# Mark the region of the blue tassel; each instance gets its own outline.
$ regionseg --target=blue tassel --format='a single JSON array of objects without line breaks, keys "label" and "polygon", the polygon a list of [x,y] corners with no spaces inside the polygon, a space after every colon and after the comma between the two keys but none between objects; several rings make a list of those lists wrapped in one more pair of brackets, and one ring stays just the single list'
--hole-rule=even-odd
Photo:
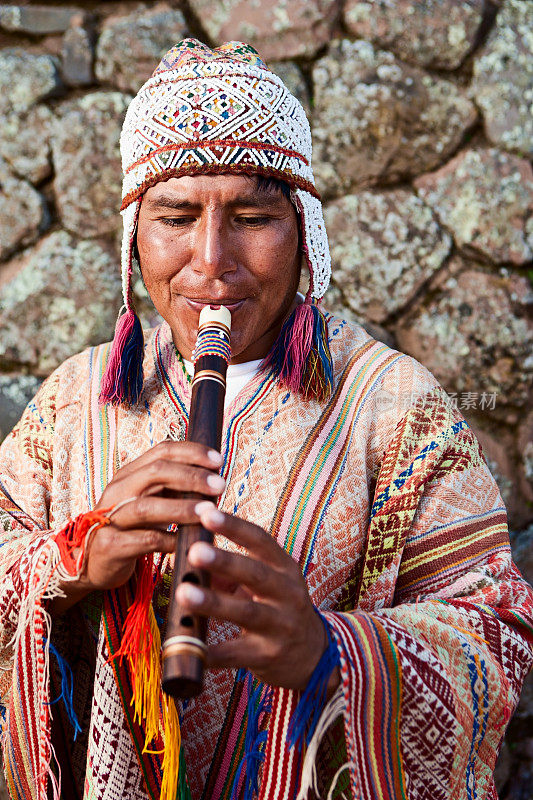
[{"label": "blue tassel", "polygon": [[142,391],[143,381],[144,338],[141,324],[137,316],[132,309],[128,308],[125,314],[118,318],[114,338],[105,372],[102,379],[102,387],[100,395],[100,403],[122,404],[135,405]]},{"label": "blue tassel", "polygon": [[311,307],[314,318],[312,356],[316,358],[319,365],[320,381],[324,386],[328,398],[333,390],[334,381],[333,364],[329,346],[327,322],[325,317],[316,304],[312,304]]},{"label": "blue tassel", "polygon": [[[237,800],[239,785],[243,769],[246,769],[243,800],[252,800],[253,796],[258,794],[259,788],[259,769],[265,758],[264,750],[267,739],[268,730],[260,731],[259,726],[261,715],[266,712],[270,712],[272,708],[272,688],[265,689],[265,685],[259,682],[253,690],[253,676],[248,672],[246,676],[248,694],[247,709],[247,724],[245,738],[244,755],[237,769],[232,787],[231,800]],[[238,678],[244,681],[244,672],[239,671]]]},{"label": "blue tassel", "polygon": [[281,385],[293,392],[301,394],[305,399],[328,400],[333,388],[333,366],[329,345],[326,319],[316,304],[305,302],[296,307],[285,322],[270,352],[263,363],[263,369],[271,369],[278,379]]},{"label": "blue tassel", "polygon": [[61,674],[61,694],[54,700],[48,704],[51,705],[63,700],[67,715],[74,729],[74,741],[81,730],[78,719],[73,706],[73,697],[74,681],[72,671],[69,664],[60,654],[50,641],[49,646],[50,651],[56,658]]},{"label": "blue tassel", "polygon": [[143,384],[144,336],[139,318],[135,315],[133,330],[125,345],[122,357],[122,363],[121,378],[125,401],[132,405],[136,403],[141,393]]},{"label": "blue tassel", "polygon": [[340,664],[338,649],[332,637],[327,620],[317,611],[325,627],[328,640],[328,645],[317,665],[301,697],[289,723],[287,741],[290,748],[296,746],[300,751],[303,745],[308,745],[314,733],[326,703],[328,682],[335,667]]}]

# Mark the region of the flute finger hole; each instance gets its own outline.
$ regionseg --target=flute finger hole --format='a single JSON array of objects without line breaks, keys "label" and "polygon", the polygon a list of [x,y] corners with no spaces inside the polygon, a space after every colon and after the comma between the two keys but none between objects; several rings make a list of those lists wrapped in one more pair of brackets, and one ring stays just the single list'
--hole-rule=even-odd
[{"label": "flute finger hole", "polygon": [[186,615],[188,616],[182,616],[180,620],[181,627],[182,626],[186,628],[192,628],[194,624],[194,622],[193,617]]}]

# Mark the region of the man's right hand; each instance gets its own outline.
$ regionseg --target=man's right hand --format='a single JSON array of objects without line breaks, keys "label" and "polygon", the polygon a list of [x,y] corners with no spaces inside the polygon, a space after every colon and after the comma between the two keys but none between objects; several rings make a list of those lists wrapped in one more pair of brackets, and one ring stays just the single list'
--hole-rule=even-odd
[{"label": "man's right hand", "polygon": [[[195,511],[199,499],[185,499],[182,494],[195,493],[214,499],[223,491],[225,484],[218,471],[223,461],[221,455],[199,444],[188,442],[177,442],[168,440],[157,445],[119,470],[103,492],[95,510],[107,510],[111,518],[111,523],[99,528],[92,535],[79,578],[75,581],[66,581],[61,586],[67,598],[57,598],[52,605],[52,613],[61,613],[92,591],[117,588],[128,580],[133,573],[137,559],[144,554],[157,552],[172,553],[175,548],[175,533],[168,533],[170,524],[182,524],[198,522],[199,518]],[[116,513],[111,510],[122,504]]]}]

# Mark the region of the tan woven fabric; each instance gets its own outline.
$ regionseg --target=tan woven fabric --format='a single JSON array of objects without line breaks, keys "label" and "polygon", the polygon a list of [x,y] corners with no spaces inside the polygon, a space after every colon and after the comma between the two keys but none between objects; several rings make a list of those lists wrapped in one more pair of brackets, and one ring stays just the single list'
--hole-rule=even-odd
[{"label": "tan woven fabric", "polygon": [[[226,411],[224,449],[228,487],[221,506],[264,527],[297,559],[306,577],[312,601],[327,615],[341,656],[347,790],[355,798],[465,799],[494,796],[491,773],[504,730],[533,657],[531,641],[532,594],[512,565],[501,498],[470,431],[428,372],[413,360],[371,340],[363,330],[329,318],[336,387],[329,405],[302,401],[265,375],[257,375]],[[164,325],[149,336],[142,399],[134,409],[98,408],[98,393],[108,345],[81,354],[67,361],[50,377],[0,450],[0,658],[0,699],[8,784],[13,798],[46,800],[47,768],[53,744],[62,767],[64,797],[109,800],[158,797],[160,757],[140,754],[138,733],[129,722],[127,675],[109,662],[113,610],[121,609],[121,593],[91,598],[52,624],[51,639],[74,673],[74,705],[83,730],[75,742],[61,703],[48,705],[59,693],[55,656],[47,657],[46,597],[34,598],[39,575],[58,562],[55,536],[68,520],[93,507],[115,471],[172,433],[175,439],[184,429],[190,390],[174,351],[168,326]],[[209,673],[204,694],[183,713],[182,732],[192,798],[220,798],[230,798],[236,766],[232,759],[242,721],[232,673]],[[290,692],[276,691],[261,784],[261,798],[297,797],[299,766],[280,732],[297,698]],[[164,564],[154,601],[155,616],[163,622],[168,594],[168,565]],[[210,624],[210,641],[237,635],[230,624]],[[322,755],[318,764],[321,786],[331,783],[331,760]]]}]

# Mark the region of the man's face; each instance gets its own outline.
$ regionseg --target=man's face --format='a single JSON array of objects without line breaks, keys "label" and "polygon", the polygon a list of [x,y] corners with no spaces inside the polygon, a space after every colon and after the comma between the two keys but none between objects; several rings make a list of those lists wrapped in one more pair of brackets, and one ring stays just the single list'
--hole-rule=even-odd
[{"label": "man's face", "polygon": [[300,252],[296,212],[289,200],[277,189],[263,191],[258,189],[254,180],[245,176],[225,175],[172,178],[149,188],[143,197],[138,220],[137,245],[144,282],[156,308],[172,329],[174,342],[183,357],[190,360],[196,337],[200,309],[207,304],[223,304],[230,310],[232,317],[232,361],[236,363],[264,357],[272,345],[288,312],[294,304],[300,274]]}]

